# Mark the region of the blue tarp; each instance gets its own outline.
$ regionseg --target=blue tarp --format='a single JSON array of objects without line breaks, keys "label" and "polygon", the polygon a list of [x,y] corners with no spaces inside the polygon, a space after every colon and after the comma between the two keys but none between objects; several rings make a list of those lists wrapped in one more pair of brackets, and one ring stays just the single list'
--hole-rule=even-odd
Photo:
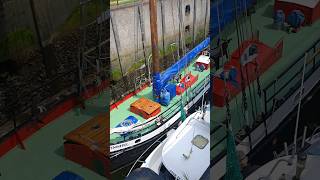
[{"label": "blue tarp", "polygon": [[138,121],[138,119],[133,116],[128,116],[128,117],[117,125],[116,128],[121,127],[127,127],[137,123]]},{"label": "blue tarp", "polygon": [[250,8],[254,4],[255,0],[220,0],[211,4],[210,9],[210,37],[212,38],[217,36],[219,32],[218,12],[219,10],[219,16],[220,26],[221,32],[225,26],[230,23],[234,21],[235,17],[235,4],[237,4],[237,8],[238,17],[242,11],[243,12],[245,11],[243,10]]},{"label": "blue tarp", "polygon": [[190,51],[183,57],[173,65],[167,69],[167,70],[160,74],[161,73],[154,73],[153,78],[153,91],[154,97],[157,102],[159,102],[159,98],[161,91],[161,89],[165,87],[170,79],[172,79],[177,73],[188,65],[196,56],[210,44],[210,37],[207,38]]},{"label": "blue tarp", "polygon": [[55,180],[83,180],[85,179],[80,176],[72,172],[68,171],[64,171],[62,172],[57,176],[54,178],[52,179]]}]

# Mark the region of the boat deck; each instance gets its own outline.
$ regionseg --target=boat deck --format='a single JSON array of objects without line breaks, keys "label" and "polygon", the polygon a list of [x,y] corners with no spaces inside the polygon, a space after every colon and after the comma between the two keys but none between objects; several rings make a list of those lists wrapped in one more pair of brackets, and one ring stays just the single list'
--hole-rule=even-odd
[{"label": "boat deck", "polygon": [[24,150],[18,147],[16,147],[0,158],[0,170],[1,174],[0,179],[7,180],[17,180],[21,179],[32,180],[30,179],[37,180],[52,179],[63,171],[68,170],[73,172],[81,176],[85,179],[105,180],[106,178],[91,170],[69,160],[64,157],[64,136],[76,128],[87,122],[91,119],[102,113],[106,113],[107,108],[106,103],[109,97],[109,96],[106,90],[104,93],[96,96],[86,101],[86,110],[81,110],[75,108],[61,116],[42,128],[27,139],[24,142],[26,149]]},{"label": "boat deck", "polygon": [[[119,105],[110,112],[110,128],[115,128],[115,127],[129,116],[133,116],[138,119],[138,121],[142,123],[146,121],[144,118],[131,112],[130,109],[130,105],[137,100],[142,97],[147,98],[151,100],[153,99],[152,91],[152,87],[147,87],[141,91],[134,96],[133,96],[129,98],[121,104]],[[194,87],[207,77],[210,73],[210,70],[206,70],[202,72],[196,71],[195,65],[194,67],[195,62],[192,62],[187,68],[186,72],[182,72],[182,75],[187,72],[191,72],[192,75],[197,76],[198,74],[198,80],[193,84],[191,88]],[[171,108],[173,104],[181,100],[181,95],[177,95],[173,98],[168,106],[161,106],[161,111],[160,113],[165,111]],[[117,143],[117,140],[123,140],[119,134],[114,133],[110,135],[110,144]],[[184,100],[186,100],[186,90],[182,95]],[[148,129],[145,130],[148,131]]]},{"label": "boat deck", "polygon": [[[311,26],[302,27],[298,32],[289,34],[284,31],[272,29],[273,19],[273,6],[274,2],[270,1],[263,5],[261,8],[257,9],[255,14],[253,14],[252,19],[253,28],[260,31],[260,41],[272,47],[283,37],[283,52],[282,57],[265,72],[260,78],[262,89],[266,87],[270,83],[294,62],[320,38],[320,21],[318,21]],[[214,106],[211,115],[211,131],[215,128],[215,132],[211,135],[211,159],[212,159],[221,153],[226,147],[225,131],[221,128],[216,128],[225,120],[226,112],[225,107],[220,108]],[[230,101],[231,121],[234,135],[245,123],[242,117],[242,94],[240,93]],[[256,92],[254,96],[253,94],[252,101],[249,96],[249,89],[247,86],[246,90],[248,106],[248,110],[250,118],[248,119],[252,119],[251,112],[251,103],[256,100],[258,112],[262,110],[260,106],[259,97]],[[237,36],[235,30],[227,37],[232,39],[229,45],[229,55],[237,48]],[[290,76],[285,75],[277,84],[278,88],[286,82],[292,75],[295,71],[289,71]],[[297,68],[302,68],[303,64],[303,58],[298,64]],[[249,32],[250,30],[249,20],[246,25]],[[320,60],[320,56],[317,56],[316,59]],[[297,82],[298,78],[291,82]],[[320,48],[320,43],[316,46]],[[230,29],[235,27],[231,25]],[[307,70],[313,67],[309,66]],[[282,97],[280,93],[278,97]]]}]

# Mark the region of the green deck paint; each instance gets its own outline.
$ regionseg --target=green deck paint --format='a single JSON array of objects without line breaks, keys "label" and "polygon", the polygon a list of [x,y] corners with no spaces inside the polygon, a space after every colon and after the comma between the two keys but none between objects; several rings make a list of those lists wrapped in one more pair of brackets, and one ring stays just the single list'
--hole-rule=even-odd
[{"label": "green deck paint", "polygon": [[106,178],[76,163],[64,158],[63,153],[64,153],[63,146],[63,136],[100,113],[106,112],[106,103],[109,98],[107,92],[96,96],[87,101],[86,106],[86,110],[79,112],[78,107],[66,113],[54,121],[42,128],[26,140],[24,142],[27,150],[23,150],[18,147],[16,147],[0,158],[0,171],[2,175],[0,178],[2,180],[48,180],[52,179],[64,170],[69,170],[81,176],[87,180],[105,180]]}]

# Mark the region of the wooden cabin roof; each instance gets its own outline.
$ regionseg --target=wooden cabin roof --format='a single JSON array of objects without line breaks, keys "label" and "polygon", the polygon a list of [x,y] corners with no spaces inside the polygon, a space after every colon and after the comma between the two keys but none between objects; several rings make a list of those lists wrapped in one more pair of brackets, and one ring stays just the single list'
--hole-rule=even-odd
[{"label": "wooden cabin roof", "polygon": [[79,127],[66,135],[64,137],[65,140],[70,141],[87,146],[88,147],[93,150],[96,150],[107,156],[107,152],[109,152],[107,148],[107,132],[106,134],[107,128],[107,120],[109,113],[104,113],[106,114],[101,114],[95,117],[83,124]]}]

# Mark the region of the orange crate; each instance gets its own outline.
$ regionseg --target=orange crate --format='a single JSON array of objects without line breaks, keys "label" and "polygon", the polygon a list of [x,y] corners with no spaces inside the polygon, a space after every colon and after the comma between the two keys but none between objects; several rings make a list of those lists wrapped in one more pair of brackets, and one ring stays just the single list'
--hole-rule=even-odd
[{"label": "orange crate", "polygon": [[160,104],[145,98],[141,98],[137,100],[130,105],[130,111],[136,114],[141,116],[146,119],[150,118],[151,117],[155,116],[161,112],[161,106]]}]

